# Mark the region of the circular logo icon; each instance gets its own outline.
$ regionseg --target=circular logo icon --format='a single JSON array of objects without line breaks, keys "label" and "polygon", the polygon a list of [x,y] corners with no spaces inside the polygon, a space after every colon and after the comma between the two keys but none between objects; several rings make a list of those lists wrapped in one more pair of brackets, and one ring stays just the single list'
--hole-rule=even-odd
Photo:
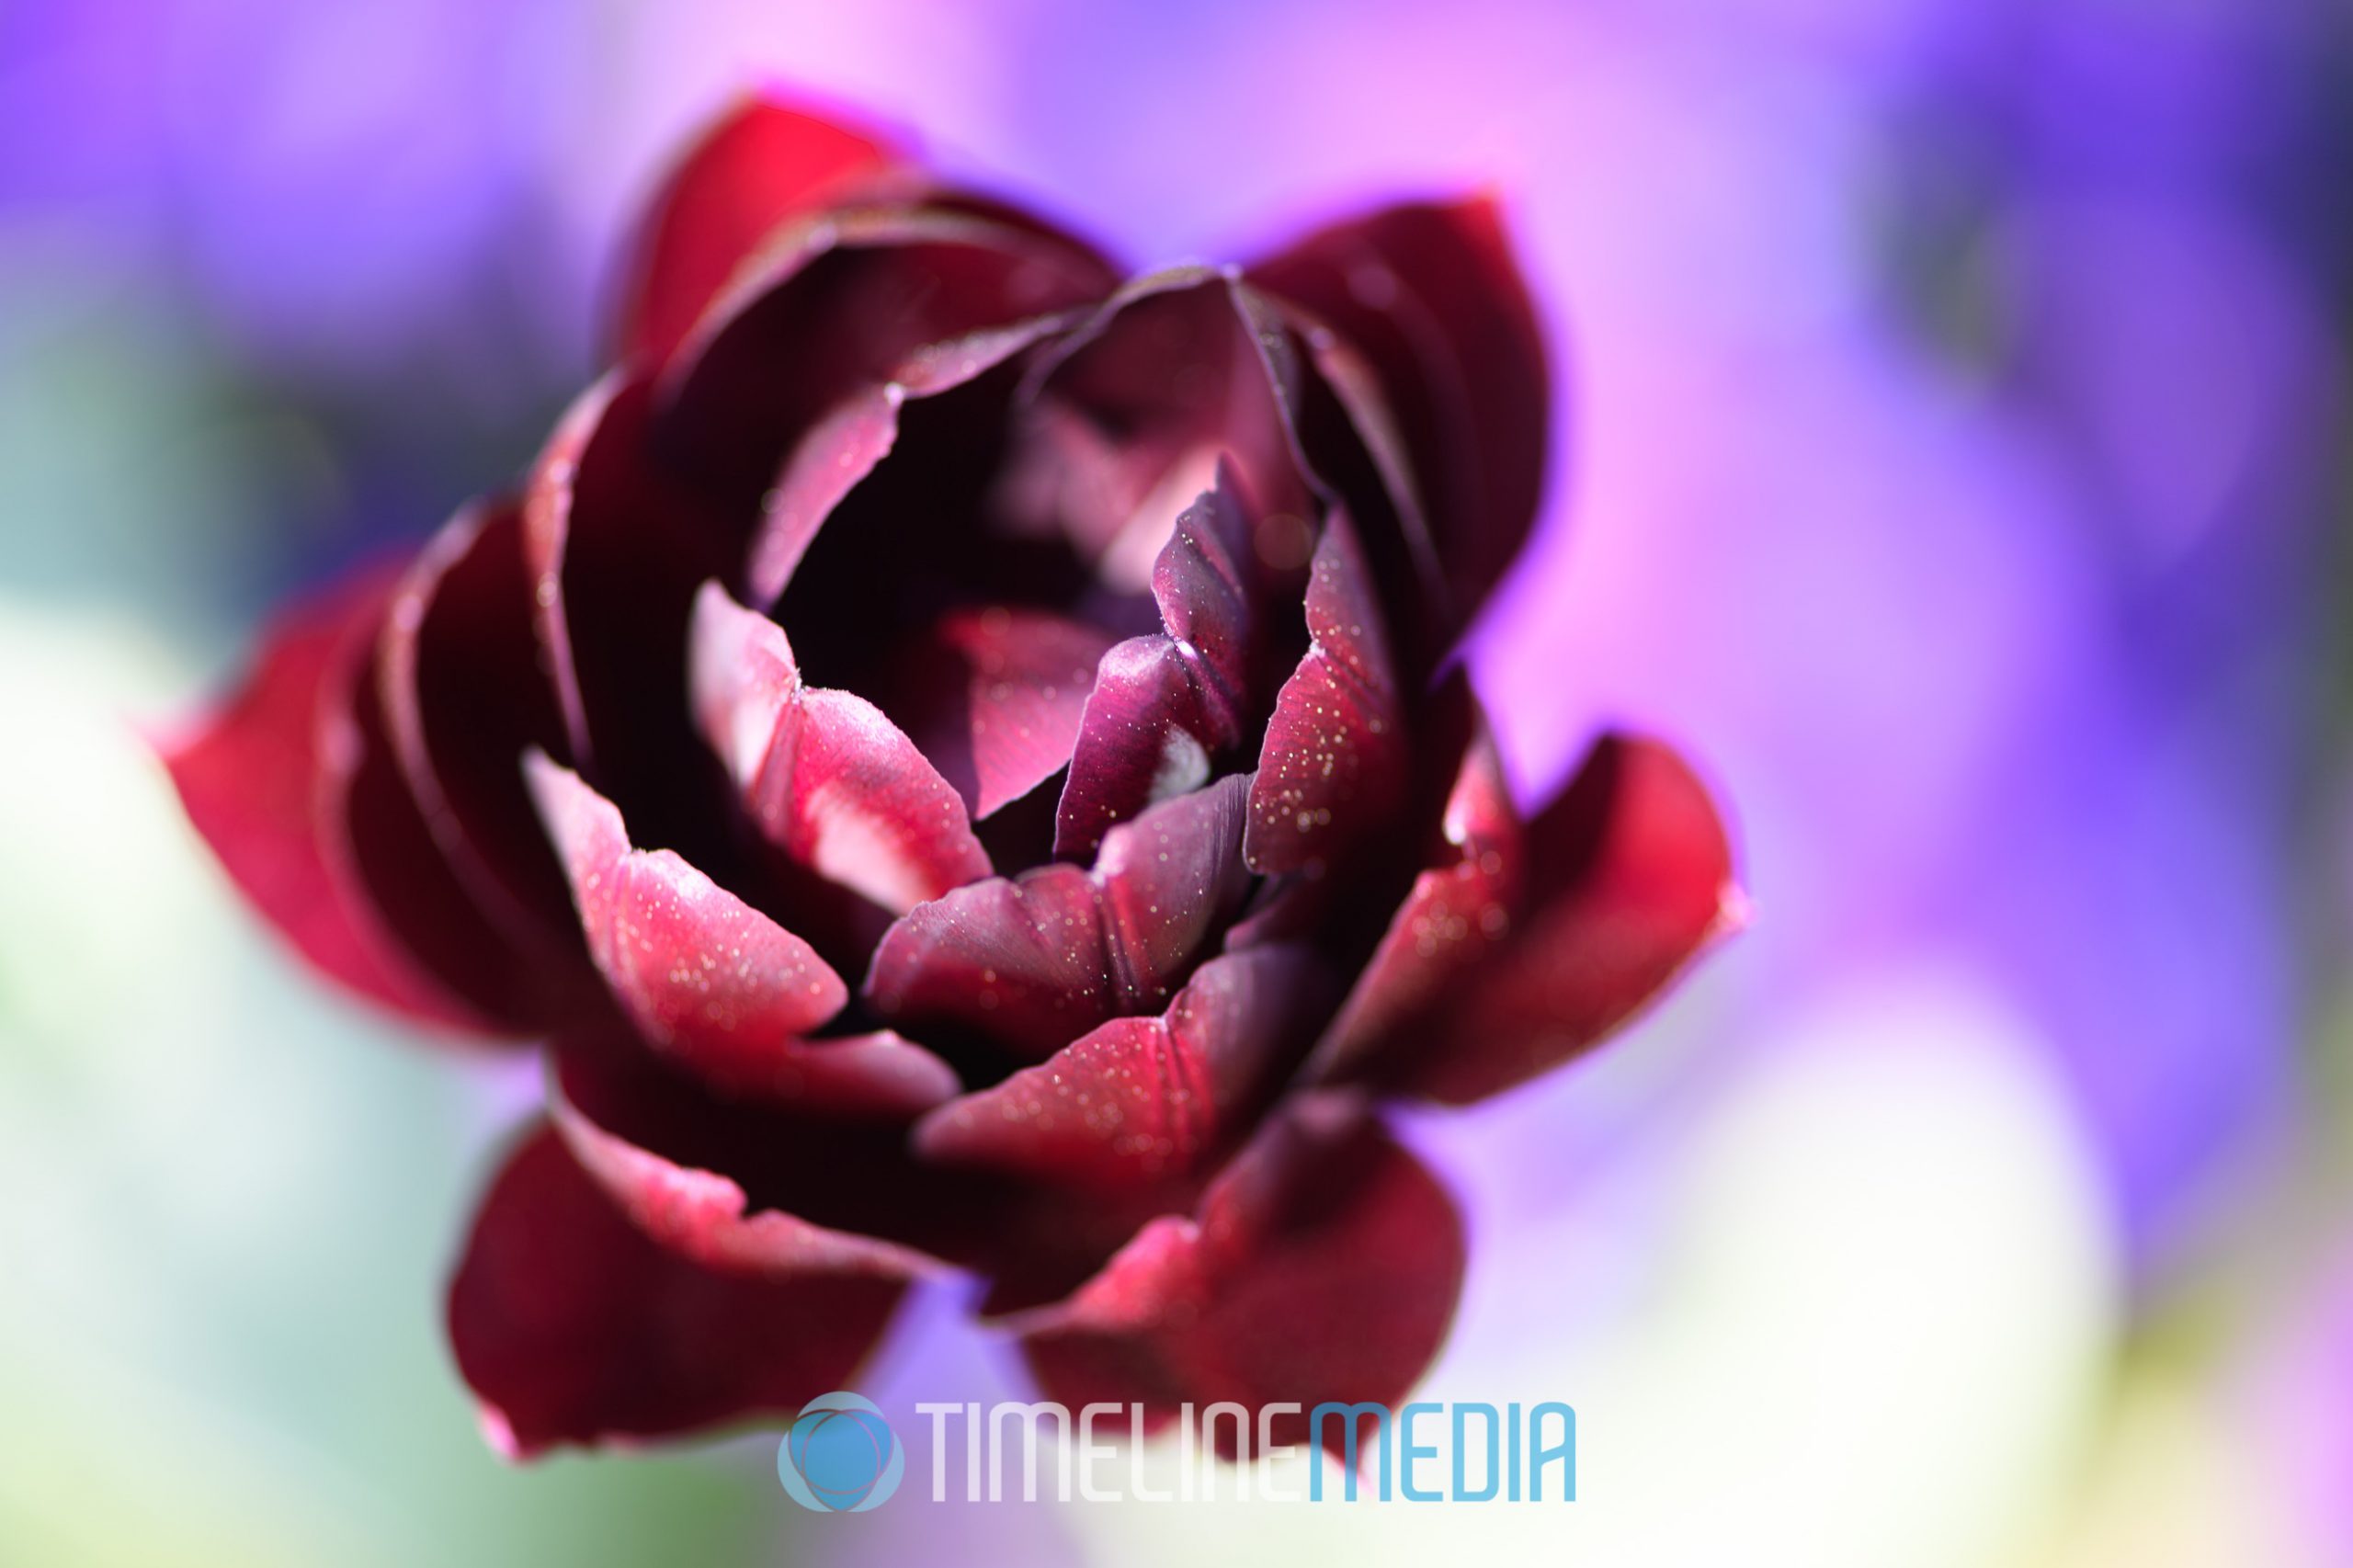
[{"label": "circular logo icon", "polygon": [[821,1395],[805,1405],[780,1444],[776,1467],[784,1490],[800,1505],[813,1511],[858,1512],[877,1507],[896,1491],[904,1471],[905,1455],[889,1424],[871,1402],[852,1392],[839,1392]]}]

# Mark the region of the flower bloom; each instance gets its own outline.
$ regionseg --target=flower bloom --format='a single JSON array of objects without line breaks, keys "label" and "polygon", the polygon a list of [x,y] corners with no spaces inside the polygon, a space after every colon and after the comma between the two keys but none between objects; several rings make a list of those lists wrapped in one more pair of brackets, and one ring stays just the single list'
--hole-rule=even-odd
[{"label": "flower bloom", "polygon": [[168,756],[186,809],[249,898],[323,971],[451,1033],[545,1044],[550,1105],[491,1183],[448,1297],[455,1358],[506,1450],[658,1437],[782,1411],[849,1381],[914,1278],[961,1269],[1053,1398],[1142,1405],[1396,1401],[1440,1346],[1465,1261],[1452,1202],[1381,1122],[1387,1101],[1473,1102],[1586,1051],[1678,972],[1734,907],[1726,835],[1694,776],[1654,741],[1604,736],[1558,801],[1523,821],[1449,648],[1529,528],[1545,460],[1548,376],[1533,312],[1489,203],[1401,205],[1327,228],[1249,267],[1180,267],[1125,282],[1089,244],[1006,204],[940,182],[876,136],[758,99],[724,118],[671,175],[642,234],[610,372],[565,415],[517,493],[463,512],[405,568],[342,584],[283,619],[244,689]]}]

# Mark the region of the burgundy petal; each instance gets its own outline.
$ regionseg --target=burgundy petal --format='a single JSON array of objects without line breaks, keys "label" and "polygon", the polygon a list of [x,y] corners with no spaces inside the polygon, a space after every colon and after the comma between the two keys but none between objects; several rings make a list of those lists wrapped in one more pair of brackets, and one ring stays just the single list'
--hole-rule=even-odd
[{"label": "burgundy petal", "polygon": [[646,382],[608,380],[575,404],[539,460],[525,499],[525,537],[546,661],[566,717],[567,750],[572,764],[626,811],[637,831],[712,870],[736,856],[725,776],[699,743],[686,703],[688,627],[695,593],[703,583],[731,570],[748,524],[725,518],[660,470],[651,449],[651,393]]},{"label": "burgundy petal", "polygon": [[188,735],[164,746],[164,758],[188,816],[245,896],[318,969],[361,994],[438,1026],[481,1022],[392,942],[349,880],[339,876],[322,834],[322,775],[328,764],[323,719],[326,692],[355,678],[394,587],[394,574],[383,571],[358,577],[286,612],[267,635],[246,686]]},{"label": "burgundy petal", "polygon": [[576,928],[561,868],[541,832],[522,777],[522,757],[532,748],[562,752],[567,737],[555,692],[539,665],[532,591],[518,508],[498,506],[463,513],[438,533],[411,569],[391,604],[379,653],[382,704],[395,760],[441,851],[477,904],[519,946],[558,963],[580,961]]},{"label": "burgundy petal", "polygon": [[1039,1064],[1016,1073],[997,1085],[937,1108],[916,1129],[916,1152],[942,1163],[986,1167],[1063,1183],[1131,1186],[1188,1173],[1223,1152],[1270,1088],[1303,1024],[1309,1029],[1323,989],[1313,960],[1299,949],[1263,948],[1213,959],[1199,968],[1162,1015],[1111,1018]]},{"label": "burgundy petal", "polygon": [[754,501],[770,486],[795,438],[845,400],[888,381],[923,347],[1049,315],[1101,299],[1114,281],[1101,258],[1077,242],[1036,223],[1010,222],[936,205],[851,207],[788,222],[774,233],[699,322],[663,377],[661,435],[673,461],[730,501]]},{"label": "burgundy petal", "polygon": [[1407,738],[1379,602],[1348,516],[1336,509],[1326,519],[1305,597],[1311,647],[1279,695],[1262,745],[1244,854],[1253,869],[1264,874],[1317,870],[1389,824],[1402,801],[1407,781]]},{"label": "burgundy petal", "polygon": [[904,1287],[896,1278],[709,1267],[655,1244],[621,1215],[551,1130],[540,1127],[511,1155],[488,1192],[448,1295],[448,1325],[458,1367],[480,1400],[487,1436],[507,1458],[529,1458],[558,1445],[633,1441],[688,1432],[737,1417],[790,1415],[814,1395],[845,1385],[885,1329]]},{"label": "burgundy petal", "polygon": [[742,261],[778,223],[837,198],[860,179],[888,168],[897,157],[881,140],[765,95],[747,97],[711,126],[672,171],[647,220],[621,327],[624,357],[647,363],[662,360],[680,343]]},{"label": "burgundy petal", "polygon": [[1490,762],[1474,752],[1449,812],[1449,836],[1460,832],[1452,861],[1417,881],[1330,1041],[1318,1049],[1338,1075],[1362,1076],[1401,1093],[1449,1104],[1467,1103],[1519,1084],[1576,1056],[1608,1036],[1679,972],[1712,939],[1737,926],[1743,915],[1727,835],[1704,786],[1676,754],[1654,741],[1612,734],[1597,744],[1567,790],[1527,828],[1522,870]]},{"label": "burgundy petal", "polygon": [[1114,639],[1086,623],[1036,610],[990,607],[948,612],[936,624],[930,637],[907,653],[883,703],[965,801],[974,820],[986,818],[1040,785],[1069,764],[1099,664]]},{"label": "burgundy petal", "polygon": [[905,736],[873,705],[849,693],[803,687],[784,631],[774,622],[736,604],[715,584],[706,585],[697,605],[693,632],[694,706],[704,733],[721,756],[763,835],[794,859],[897,914],[990,873],[988,858],[972,833],[962,800]]},{"label": "burgundy petal", "polygon": [[1205,671],[1172,638],[1157,633],[1120,642],[1104,653],[1085,709],[1056,813],[1055,854],[1071,857],[1087,856],[1119,821],[1132,820],[1148,807],[1200,788],[1211,777],[1214,754],[1237,744],[1241,733],[1232,707],[1205,688]]},{"label": "burgundy petal", "polygon": [[1296,595],[1297,574],[1272,570],[1258,557],[1256,519],[1240,497],[1238,475],[1222,468],[1216,484],[1184,511],[1155,562],[1152,581],[1165,631],[1120,644],[1104,656],[1085,710],[1057,815],[1056,854],[1069,858],[1089,854],[1114,823],[1131,819],[1152,802],[1197,787],[1209,777],[1213,760],[1244,744],[1275,684],[1282,643],[1274,606]]},{"label": "burgundy petal", "polygon": [[1176,267],[1132,281],[1055,347],[1034,369],[1004,485],[1028,528],[1062,531],[1115,589],[1142,588],[1179,510],[1212,483],[1222,462],[1232,466],[1270,528],[1262,540],[1279,557],[1317,510],[1315,490],[1300,465],[1285,413],[1284,374],[1240,308],[1230,276],[1215,268]]},{"label": "burgundy petal", "polygon": [[749,550],[745,576],[754,603],[770,607],[781,597],[823,525],[848,494],[891,453],[899,437],[901,410],[907,400],[928,398],[962,388],[1046,337],[1064,324],[1065,317],[1047,315],[918,347],[883,380],[856,389],[814,420],[795,442],[763,507],[760,524]]},{"label": "burgundy petal", "polygon": [[909,1160],[904,1119],[847,1119],[809,1107],[738,1094],[676,1068],[624,1036],[583,1034],[555,1051],[551,1112],[579,1161],[647,1235],[685,1256],[721,1266],[878,1273],[900,1277],[934,1270],[971,1225],[961,1204],[976,1191],[969,1176],[961,1198],[935,1170]]},{"label": "burgundy petal", "polygon": [[[1371,1119],[1344,1101],[1294,1101],[1210,1187],[1195,1215],[1154,1220],[1101,1272],[1063,1302],[1017,1318],[1025,1353],[1047,1396],[1076,1408],[1088,1403],[1142,1403],[1147,1426],[1165,1425],[1183,1405],[1232,1401],[1251,1411],[1280,1402],[1309,1409],[1323,1402],[1396,1403],[1427,1368],[1442,1341],[1459,1293],[1465,1258],[1461,1224],[1450,1199],[1426,1169]],[[1277,1443],[1297,1443],[1308,1434],[1303,1414],[1272,1423]],[[1325,1439],[1338,1441],[1337,1424],[1326,1423]]]},{"label": "burgundy petal", "polygon": [[748,558],[746,579],[755,603],[771,606],[779,597],[825,519],[842,501],[890,452],[898,436],[898,410],[905,393],[894,381],[859,390],[817,420],[802,437],[787,461],[767,503]]},{"label": "burgundy petal", "polygon": [[1092,872],[1060,863],[963,888],[912,911],[884,935],[863,989],[881,1015],[901,1024],[943,1024],[974,1031],[1034,1060],[1043,1057],[1110,1017],[1162,1008],[1217,925],[1237,906],[1248,881],[1238,853],[1249,780],[1241,774],[1157,806],[1108,835]]},{"label": "burgundy petal", "polygon": [[1405,446],[1461,619],[1474,609],[1519,551],[1540,500],[1549,433],[1549,380],[1541,335],[1495,202],[1480,199],[1462,202],[1402,204],[1322,230],[1251,270],[1252,280],[1306,309],[1365,355],[1380,379]]},{"label": "burgundy petal", "polygon": [[824,1191],[829,1183],[873,1176],[879,1159],[898,1148],[897,1124],[848,1124],[761,1100],[716,1095],[643,1060],[624,1041],[608,1040],[566,1045],[557,1052],[550,1114],[575,1158],[631,1221],[665,1249],[710,1267],[769,1272],[840,1272],[904,1278],[937,1268],[926,1254],[870,1233],[874,1216],[890,1207],[856,1193],[842,1201]]},{"label": "burgundy petal", "polygon": [[549,963],[542,952],[517,942],[460,878],[438,844],[395,757],[381,701],[381,682],[372,662],[355,680],[326,692],[318,820],[330,865],[381,919],[388,935],[445,989],[469,1006],[489,1029],[520,1036],[542,1033],[597,1012],[603,1000],[585,969]]},{"label": "burgundy petal", "polygon": [[1480,724],[1466,746],[1441,822],[1445,848],[1438,863],[1419,874],[1318,1046],[1311,1073],[1329,1082],[1356,1077],[1384,1047],[1410,1039],[1417,1019],[1444,1000],[1451,984],[1467,981],[1494,949],[1509,937],[1527,874],[1524,829],[1490,734]]},{"label": "burgundy petal", "polygon": [[834,1017],[848,998],[843,981],[806,944],[669,851],[644,852],[631,847],[620,812],[568,770],[534,756],[530,781],[551,834],[563,851],[589,949],[618,1000],[645,1041],[715,1085],[737,1093],[845,1115],[912,1116],[955,1093],[955,1074],[926,1051],[886,1033],[813,1042],[801,1038]]}]

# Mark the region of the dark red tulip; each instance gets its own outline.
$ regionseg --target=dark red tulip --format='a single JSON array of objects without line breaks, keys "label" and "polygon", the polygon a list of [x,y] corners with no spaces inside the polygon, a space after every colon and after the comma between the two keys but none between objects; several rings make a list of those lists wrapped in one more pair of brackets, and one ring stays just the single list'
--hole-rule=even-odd
[{"label": "dark red tulip", "polygon": [[1053,1397],[1178,1405],[1399,1399],[1441,1344],[1464,1265],[1460,1220],[1440,1186],[1381,1126],[1386,1101],[1473,1102],[1580,1056],[1671,981],[1737,907],[1725,832],[1694,775],[1655,741],[1605,736],[1556,802],[1523,819],[1449,653],[1532,523],[1549,425],[1544,347],[1496,211],[1485,201],[1393,206],[1244,267],[1172,269],[1133,280],[1054,224],[935,178],[885,139],[760,98],[730,113],[674,172],[645,229],[608,376],[581,398],[513,494],[453,519],[407,569],[338,586],[287,616],[246,687],[167,759],[191,817],[254,903],[326,973],[451,1038],[544,1045],[551,1102],[495,1178],[449,1297],[457,1362],[509,1450],[665,1436],[793,1407],[851,1377],[915,1275],[964,1270]]}]

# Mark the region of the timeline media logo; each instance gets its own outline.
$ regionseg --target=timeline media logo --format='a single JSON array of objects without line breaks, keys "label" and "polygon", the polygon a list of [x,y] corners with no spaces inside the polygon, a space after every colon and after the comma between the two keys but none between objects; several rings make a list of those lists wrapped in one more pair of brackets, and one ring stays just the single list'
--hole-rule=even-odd
[{"label": "timeline media logo", "polygon": [[804,1508],[823,1512],[863,1512],[878,1506],[896,1492],[904,1472],[905,1453],[891,1426],[872,1402],[854,1392],[838,1392],[823,1394],[804,1406],[779,1446],[776,1468],[785,1491]]}]

